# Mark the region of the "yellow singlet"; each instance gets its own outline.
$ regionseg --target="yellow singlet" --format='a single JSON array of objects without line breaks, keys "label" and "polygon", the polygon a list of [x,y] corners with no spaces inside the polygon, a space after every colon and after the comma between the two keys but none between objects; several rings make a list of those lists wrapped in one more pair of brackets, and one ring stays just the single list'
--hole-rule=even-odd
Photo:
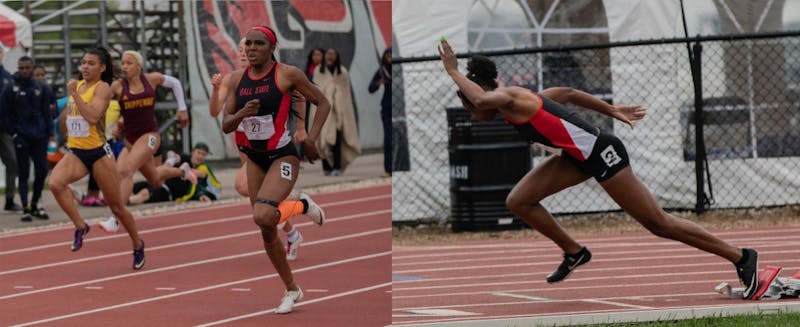
[{"label": "yellow singlet", "polygon": [[[103,129],[103,118],[96,125],[90,125],[79,112],[72,96],[71,96],[66,106],[67,112],[67,120],[66,122],[68,135],[67,140],[67,147],[86,150],[98,148],[105,144],[104,133],[99,132]],[[95,88],[100,82],[98,81],[79,96],[89,105],[93,99]],[[80,89],[83,84],[85,84],[85,80],[80,80],[77,85],[77,89]]]},{"label": "yellow singlet", "polygon": [[113,99],[109,101],[109,105],[105,113],[105,125],[106,141],[113,138],[112,132],[112,128],[117,122],[121,114],[120,112],[121,110],[118,100]]}]

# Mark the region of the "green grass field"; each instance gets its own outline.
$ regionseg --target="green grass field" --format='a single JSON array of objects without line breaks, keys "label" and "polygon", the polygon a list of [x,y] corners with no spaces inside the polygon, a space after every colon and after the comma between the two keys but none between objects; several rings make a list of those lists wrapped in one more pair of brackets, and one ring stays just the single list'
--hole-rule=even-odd
[{"label": "green grass field", "polygon": [[729,326],[752,327],[781,327],[800,326],[800,313],[796,312],[792,313],[766,314],[744,315],[740,315],[729,317],[709,317],[686,320],[651,322],[634,323],[614,324],[608,324],[598,325],[603,327],[630,326],[651,326],[658,327],[662,326],[679,327],[704,327]]}]

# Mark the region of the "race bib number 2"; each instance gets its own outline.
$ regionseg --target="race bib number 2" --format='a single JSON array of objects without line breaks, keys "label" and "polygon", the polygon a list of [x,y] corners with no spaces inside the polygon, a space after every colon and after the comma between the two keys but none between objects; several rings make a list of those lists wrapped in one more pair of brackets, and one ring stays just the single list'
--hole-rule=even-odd
[{"label": "race bib number 2", "polygon": [[272,117],[268,115],[264,116],[248,117],[243,120],[242,124],[245,133],[250,140],[266,140],[270,138],[275,132]]},{"label": "race bib number 2", "polygon": [[89,137],[89,123],[83,117],[77,116],[79,117],[67,117],[66,122],[69,137]]}]

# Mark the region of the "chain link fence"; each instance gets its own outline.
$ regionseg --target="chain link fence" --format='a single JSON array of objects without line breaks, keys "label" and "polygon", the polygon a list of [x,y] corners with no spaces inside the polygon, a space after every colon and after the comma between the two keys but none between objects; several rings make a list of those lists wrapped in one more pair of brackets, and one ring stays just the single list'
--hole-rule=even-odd
[{"label": "chain link fence", "polygon": [[[621,104],[639,104],[648,109],[648,115],[633,128],[611,118],[587,109],[568,106],[569,110],[607,132],[617,135],[626,144],[634,171],[657,198],[662,206],[669,209],[695,209],[773,206],[798,203],[800,199],[800,159],[800,134],[800,32],[779,34],[632,42],[585,47],[538,49],[483,53],[497,64],[500,84],[521,86],[536,90],[557,86],[568,86],[588,92],[610,103]],[[460,107],[455,85],[444,71],[438,57],[400,58],[395,60],[392,85],[394,133],[393,218],[395,222],[445,222],[451,217],[451,188],[460,171],[450,168],[448,128],[447,109]],[[592,179],[545,199],[542,204],[554,213],[575,213],[619,210],[617,206]],[[532,165],[536,165],[548,156],[547,152],[531,147]],[[474,174],[504,174],[506,167],[498,165]],[[465,71],[467,56],[459,60],[460,70]],[[695,105],[696,93],[702,98],[702,110]],[[699,127],[703,136],[698,145],[695,137]],[[691,57],[699,67],[693,72]]]}]

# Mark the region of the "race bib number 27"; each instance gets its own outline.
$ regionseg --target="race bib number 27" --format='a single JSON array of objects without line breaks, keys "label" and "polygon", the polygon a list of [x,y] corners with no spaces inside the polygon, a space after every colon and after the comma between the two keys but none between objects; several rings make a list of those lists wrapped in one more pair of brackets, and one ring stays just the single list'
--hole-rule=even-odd
[{"label": "race bib number 27", "polygon": [[248,117],[243,120],[242,124],[245,133],[250,140],[266,140],[270,138],[275,132],[272,117],[268,115],[264,116]]}]

